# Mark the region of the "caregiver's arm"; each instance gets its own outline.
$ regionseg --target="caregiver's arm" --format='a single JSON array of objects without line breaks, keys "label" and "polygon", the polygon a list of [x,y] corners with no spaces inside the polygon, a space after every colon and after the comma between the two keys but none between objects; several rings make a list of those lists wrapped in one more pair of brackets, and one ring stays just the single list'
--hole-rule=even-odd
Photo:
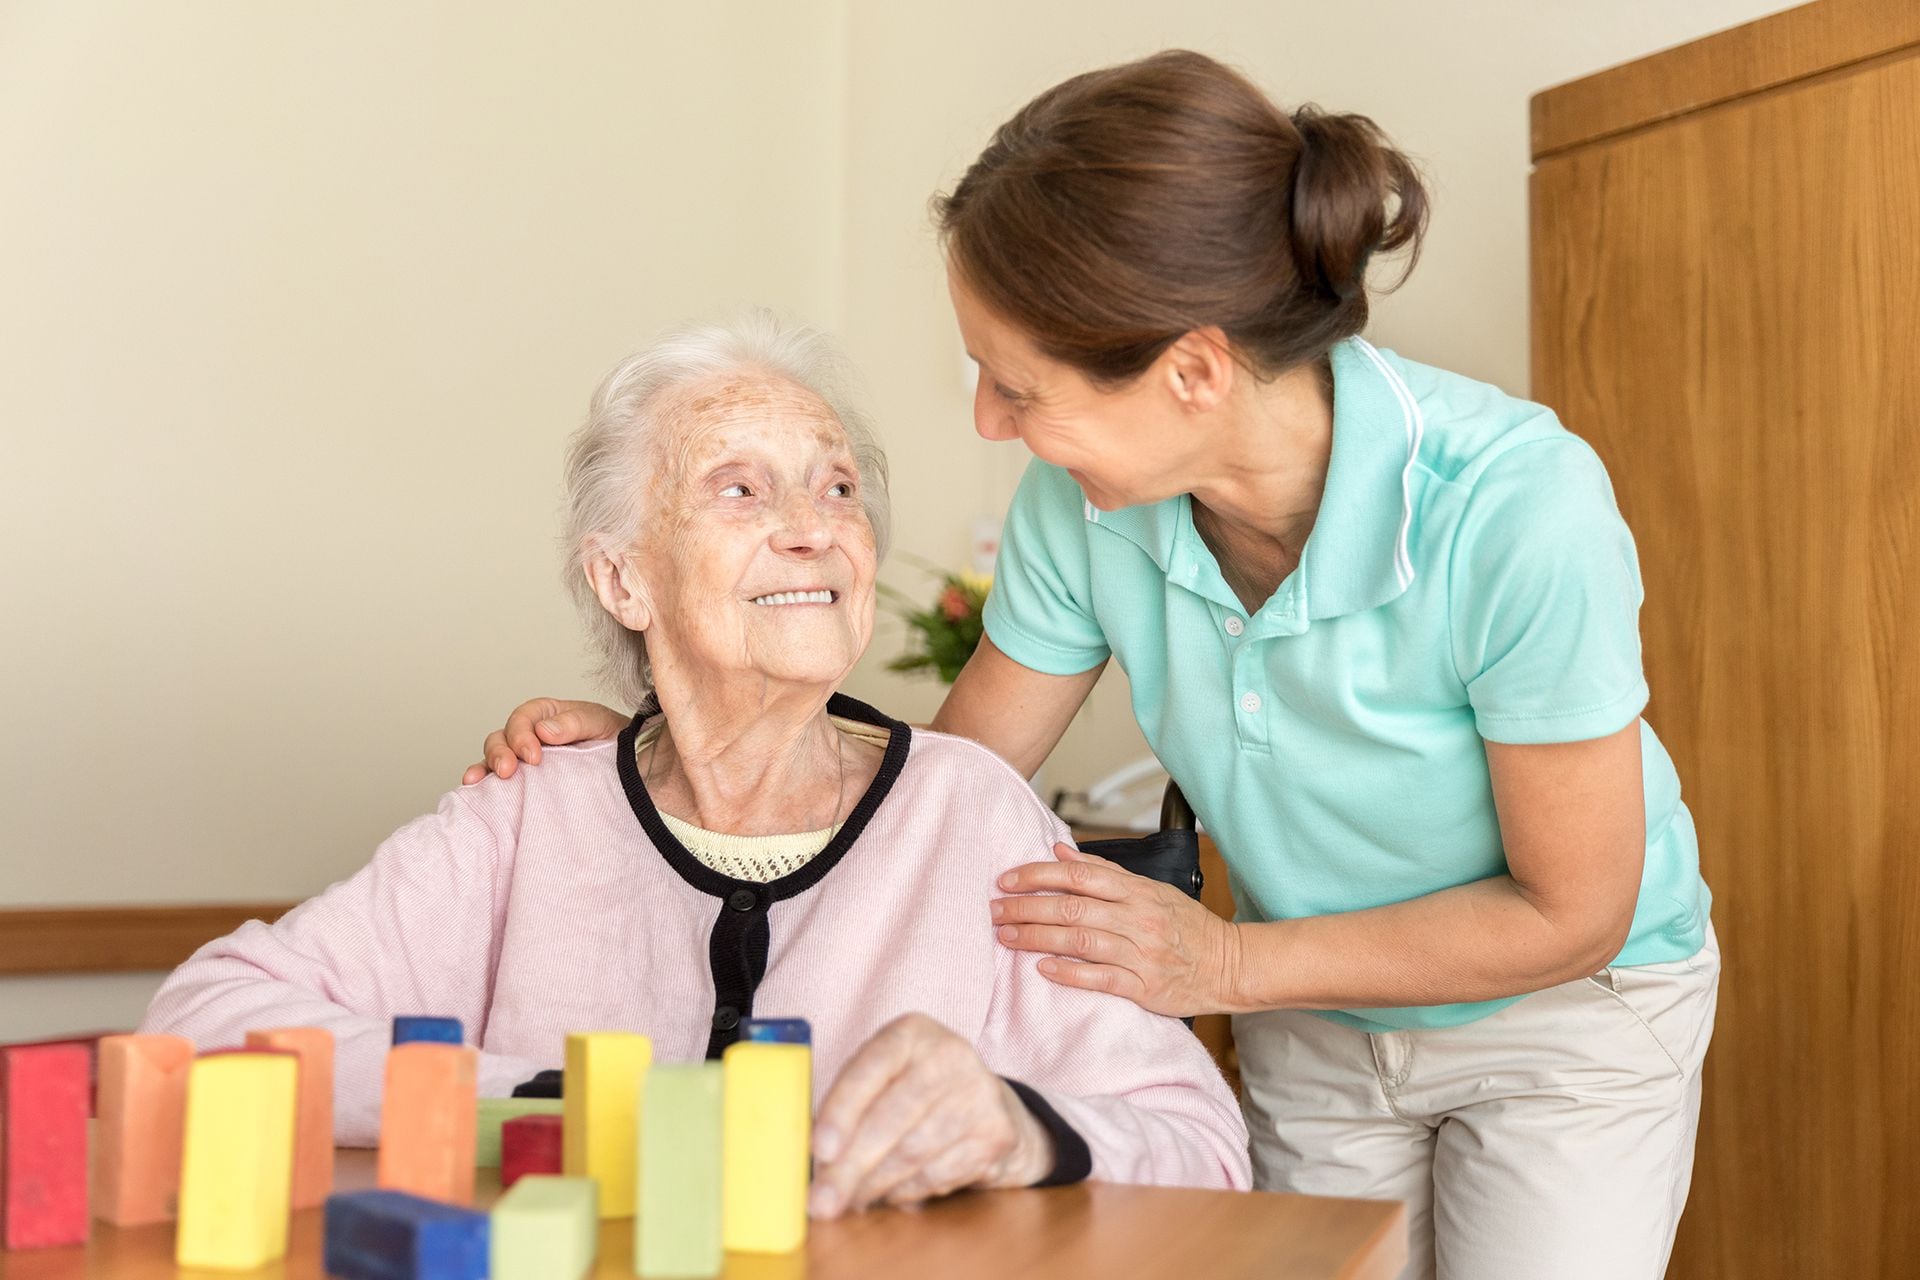
[{"label": "caregiver's arm", "polygon": [[1638,720],[1616,733],[1593,741],[1538,745],[1485,744],[1509,873],[1385,907],[1271,923],[1228,924],[1173,890],[1068,850],[1057,862],[1029,864],[1003,878],[1000,888],[1013,892],[1058,891],[1072,896],[1006,898],[994,904],[1007,946],[1074,957],[1077,963],[1042,962],[1041,971],[1060,984],[1115,993],[1160,1012],[1182,1014],[1285,1008],[1325,1009],[1469,1002],[1518,995],[1595,973],[1617,955],[1629,931],[1640,883],[1645,837]]},{"label": "caregiver's arm", "polygon": [[1394,905],[1358,912],[1246,927],[1232,1003],[1238,1008],[1391,1006],[1476,1001],[1536,990],[1596,973],[1617,955],[1627,939],[1637,900],[1646,849],[1640,728],[1638,720],[1611,736],[1587,742],[1526,745],[1487,743],[1489,769],[1509,873]]},{"label": "caregiver's arm", "polygon": [[1031,778],[1058,743],[1105,668],[1105,661],[1085,671],[1065,676],[1045,674],[1020,664],[1001,651],[989,637],[983,636],[929,727],[980,742],[1015,767],[1023,776]]}]

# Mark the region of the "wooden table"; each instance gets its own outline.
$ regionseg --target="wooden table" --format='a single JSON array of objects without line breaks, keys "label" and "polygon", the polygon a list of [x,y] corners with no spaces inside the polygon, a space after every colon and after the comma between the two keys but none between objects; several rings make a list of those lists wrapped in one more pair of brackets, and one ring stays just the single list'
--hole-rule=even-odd
[{"label": "wooden table", "polygon": [[[1404,1209],[1396,1203],[1259,1193],[1233,1193],[1085,1184],[1069,1188],[960,1195],[919,1210],[878,1210],[813,1225],[806,1250],[790,1256],[729,1255],[724,1275],[731,1280],[833,1280],[909,1275],[916,1280],[1126,1280],[1130,1277],[1323,1278],[1390,1280],[1407,1258]],[[113,1277],[129,1280],[205,1280],[234,1275],[275,1280],[320,1280],[322,1215],[317,1209],[294,1214],[287,1260],[251,1273],[228,1273],[174,1268],[172,1225],[119,1229],[98,1222],[88,1246],[0,1253],[0,1276],[7,1280],[74,1280]],[[595,1277],[632,1276],[633,1243],[631,1220],[604,1223]],[[335,1183],[341,1190],[373,1185],[373,1152],[342,1149]],[[497,1170],[481,1169],[477,1202],[483,1208],[498,1196]]]}]

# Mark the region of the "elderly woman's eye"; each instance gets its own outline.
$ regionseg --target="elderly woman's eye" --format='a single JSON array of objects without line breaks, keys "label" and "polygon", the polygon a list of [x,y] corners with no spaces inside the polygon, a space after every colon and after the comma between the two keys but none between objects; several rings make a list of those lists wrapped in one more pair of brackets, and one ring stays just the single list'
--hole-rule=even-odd
[{"label": "elderly woman's eye", "polygon": [[721,491],[721,496],[728,497],[752,497],[751,491],[746,484],[737,482],[726,486]]},{"label": "elderly woman's eye", "polygon": [[854,495],[854,485],[848,481],[840,481],[831,486],[828,491],[831,496],[849,498]]}]

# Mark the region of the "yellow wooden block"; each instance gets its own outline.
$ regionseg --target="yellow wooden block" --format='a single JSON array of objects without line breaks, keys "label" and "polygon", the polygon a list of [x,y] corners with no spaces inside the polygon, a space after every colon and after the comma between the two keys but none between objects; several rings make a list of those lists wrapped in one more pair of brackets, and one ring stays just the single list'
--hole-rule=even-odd
[{"label": "yellow wooden block", "polygon": [[632,1217],[635,1212],[641,1089],[651,1061],[651,1041],[644,1035],[622,1032],[570,1033],[567,1038],[563,1099],[563,1172],[570,1177],[591,1177],[599,1183],[599,1213],[602,1218]]},{"label": "yellow wooden block", "polygon": [[806,1045],[739,1041],[724,1051],[723,1200],[723,1242],[728,1252],[783,1253],[799,1250],[806,1241],[811,1119],[811,1051]]},{"label": "yellow wooden block", "polygon": [[204,1057],[192,1063],[188,1081],[175,1260],[180,1266],[233,1270],[250,1270],[285,1257],[293,1167],[298,1059],[283,1053],[224,1052]]}]

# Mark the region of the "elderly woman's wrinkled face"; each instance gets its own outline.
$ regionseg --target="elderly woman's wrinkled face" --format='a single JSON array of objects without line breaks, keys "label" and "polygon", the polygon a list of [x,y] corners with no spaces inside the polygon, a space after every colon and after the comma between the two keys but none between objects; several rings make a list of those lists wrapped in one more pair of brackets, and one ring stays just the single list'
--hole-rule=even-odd
[{"label": "elderly woman's wrinkled face", "polygon": [[773,681],[836,685],[866,649],[874,621],[875,539],[859,494],[860,478],[846,431],[821,398],[792,382],[760,375],[734,373],[686,388],[661,415],[670,425],[657,438],[650,520],[634,562],[649,602],[648,650],[657,677],[670,669],[692,680],[756,675]]}]

